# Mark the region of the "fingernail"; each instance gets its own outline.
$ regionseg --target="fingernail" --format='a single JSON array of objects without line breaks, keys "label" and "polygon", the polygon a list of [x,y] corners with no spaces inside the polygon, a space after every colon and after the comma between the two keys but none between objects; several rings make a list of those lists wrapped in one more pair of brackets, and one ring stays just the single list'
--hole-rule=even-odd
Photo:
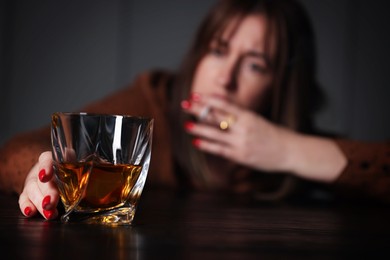
[{"label": "fingernail", "polygon": [[199,138],[196,138],[192,140],[193,147],[194,145],[197,149],[200,145],[201,141]]},{"label": "fingernail", "polygon": [[187,100],[183,100],[181,103],[181,107],[186,110],[190,108],[191,107],[191,103]]},{"label": "fingernail", "polygon": [[192,101],[199,102],[201,99],[201,95],[198,93],[191,93],[190,98]]},{"label": "fingernail", "polygon": [[24,210],[24,212],[25,216],[29,217],[31,215],[32,211],[33,210],[29,207],[26,207]]},{"label": "fingernail", "polygon": [[189,121],[187,121],[186,123],[185,121],[184,128],[187,130],[189,130],[193,129],[194,125],[194,123]]},{"label": "fingernail", "polygon": [[40,181],[43,182],[45,181],[46,174],[45,169],[41,169],[38,176]]},{"label": "fingernail", "polygon": [[45,209],[50,203],[51,198],[50,195],[46,195],[48,196],[45,196],[42,202],[42,208]]},{"label": "fingernail", "polygon": [[55,210],[53,209],[51,210],[43,210],[43,213],[46,219],[48,219],[48,220],[52,218],[54,215]]}]

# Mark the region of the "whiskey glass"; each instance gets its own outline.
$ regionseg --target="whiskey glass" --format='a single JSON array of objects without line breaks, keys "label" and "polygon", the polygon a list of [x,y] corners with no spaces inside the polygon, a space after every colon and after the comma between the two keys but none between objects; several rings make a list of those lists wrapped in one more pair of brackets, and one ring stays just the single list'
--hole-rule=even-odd
[{"label": "whiskey glass", "polygon": [[123,115],[113,115],[78,113],[69,113],[59,112],[52,115],[51,133],[54,175],[65,211],[60,220],[64,222],[80,221],[88,223],[118,225],[130,225],[133,221],[137,205],[144,187],[150,163],[153,127],[153,119]]}]

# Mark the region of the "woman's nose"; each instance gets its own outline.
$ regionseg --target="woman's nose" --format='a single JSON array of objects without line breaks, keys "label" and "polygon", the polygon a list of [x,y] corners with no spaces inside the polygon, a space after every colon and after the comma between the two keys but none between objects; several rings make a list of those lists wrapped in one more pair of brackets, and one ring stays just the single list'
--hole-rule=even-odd
[{"label": "woman's nose", "polygon": [[229,63],[230,62],[225,62],[220,68],[217,75],[217,84],[222,87],[227,88],[231,88],[234,81],[235,81],[235,77],[234,73],[235,73],[234,65]]}]

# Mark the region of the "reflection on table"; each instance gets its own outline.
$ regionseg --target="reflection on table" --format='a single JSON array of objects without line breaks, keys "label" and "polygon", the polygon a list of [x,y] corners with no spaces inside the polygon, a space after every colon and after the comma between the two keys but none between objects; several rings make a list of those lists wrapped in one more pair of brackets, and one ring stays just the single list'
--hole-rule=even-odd
[{"label": "reflection on table", "polygon": [[210,258],[217,259],[276,258],[310,258],[321,259],[355,257],[369,257],[389,255],[388,250],[390,239],[390,209],[382,205],[351,204],[306,202],[282,203],[266,203],[224,194],[190,193],[144,190],[133,226],[114,227],[71,223],[65,224],[58,221],[44,221],[41,217],[25,219],[19,211],[16,196],[0,195],[0,231],[2,259],[14,258],[55,259],[89,258],[104,259],[142,259],[157,258],[170,259],[174,258],[181,259]]}]

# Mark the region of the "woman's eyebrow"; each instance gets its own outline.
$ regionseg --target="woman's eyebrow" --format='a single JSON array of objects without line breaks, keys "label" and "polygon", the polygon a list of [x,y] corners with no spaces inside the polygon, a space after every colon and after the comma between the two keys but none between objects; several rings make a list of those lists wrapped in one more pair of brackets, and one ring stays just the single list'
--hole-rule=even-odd
[{"label": "woman's eyebrow", "polygon": [[211,41],[212,45],[213,43],[220,47],[228,47],[229,45],[229,41],[222,38],[215,38]]}]

